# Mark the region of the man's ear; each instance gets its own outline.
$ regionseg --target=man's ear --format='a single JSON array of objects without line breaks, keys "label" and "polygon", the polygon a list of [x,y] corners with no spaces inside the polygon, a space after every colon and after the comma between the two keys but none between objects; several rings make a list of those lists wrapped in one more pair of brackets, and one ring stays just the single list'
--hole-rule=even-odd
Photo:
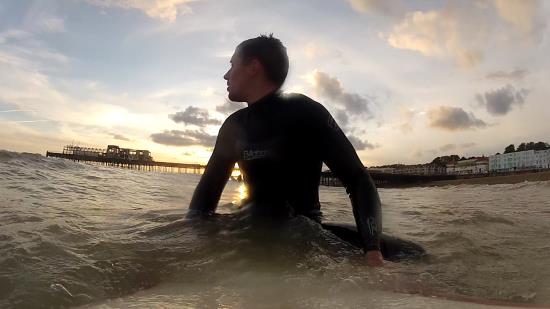
[{"label": "man's ear", "polygon": [[259,60],[254,58],[250,61],[249,68],[250,71],[249,71],[252,76],[256,76],[256,75],[260,74],[263,69],[263,67]]}]

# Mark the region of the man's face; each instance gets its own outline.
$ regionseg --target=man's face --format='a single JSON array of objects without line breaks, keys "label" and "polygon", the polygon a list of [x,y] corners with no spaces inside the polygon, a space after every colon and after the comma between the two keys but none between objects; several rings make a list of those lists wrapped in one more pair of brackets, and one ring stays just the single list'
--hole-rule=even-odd
[{"label": "man's face", "polygon": [[231,101],[238,102],[246,102],[247,98],[247,91],[248,87],[250,87],[249,83],[251,76],[250,68],[250,64],[243,64],[242,59],[236,50],[230,61],[231,65],[230,69],[225,73],[224,78],[227,82],[228,97]]}]

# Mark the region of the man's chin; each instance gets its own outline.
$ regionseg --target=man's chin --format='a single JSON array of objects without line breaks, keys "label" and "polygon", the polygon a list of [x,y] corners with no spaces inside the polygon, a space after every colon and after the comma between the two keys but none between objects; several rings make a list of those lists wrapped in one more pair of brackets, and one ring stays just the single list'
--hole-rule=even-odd
[{"label": "man's chin", "polygon": [[229,93],[228,95],[228,99],[234,102],[244,102],[246,101],[242,98],[233,94]]}]

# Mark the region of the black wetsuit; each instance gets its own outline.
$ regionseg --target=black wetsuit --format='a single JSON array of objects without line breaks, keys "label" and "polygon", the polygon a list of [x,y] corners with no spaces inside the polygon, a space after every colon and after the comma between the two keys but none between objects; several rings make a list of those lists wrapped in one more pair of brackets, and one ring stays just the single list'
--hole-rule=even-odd
[{"label": "black wetsuit", "polygon": [[304,215],[320,222],[319,185],[321,168],[323,161],[342,182],[351,198],[355,219],[365,250],[379,250],[382,226],[380,200],[374,183],[358,157],[353,147],[327,110],[319,103],[303,95],[282,95],[278,92],[274,92],[245,108],[234,113],[227,118],[220,130],[213,153],[192,198],[189,212],[191,216],[196,214],[207,215],[214,212],[224,187],[233,167],[237,161],[248,188],[249,197],[253,205],[253,212],[273,216],[284,214]]}]

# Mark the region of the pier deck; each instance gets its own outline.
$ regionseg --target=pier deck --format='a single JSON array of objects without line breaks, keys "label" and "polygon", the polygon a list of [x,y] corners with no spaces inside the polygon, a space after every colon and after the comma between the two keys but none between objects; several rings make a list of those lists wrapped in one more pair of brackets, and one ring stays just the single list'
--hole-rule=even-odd
[{"label": "pier deck", "polygon": [[[396,174],[373,171],[369,171],[369,173],[377,187],[386,188],[405,187],[428,183],[436,181],[451,180],[456,179],[457,175],[440,174],[442,175],[425,175],[403,174]],[[327,186],[342,186],[342,184],[331,171],[321,172],[320,184]]]},{"label": "pier deck", "polygon": [[67,159],[75,161],[100,163],[101,164],[111,166],[115,166],[138,170],[153,171],[179,173],[203,174],[206,165],[179,163],[154,161],[150,160],[146,161],[133,160],[100,156],[95,156],[60,153],[46,151],[46,157],[53,157]]},{"label": "pier deck", "polygon": [[[182,163],[164,162],[149,160],[144,161],[102,156],[65,153],[60,153],[47,151],[45,156],[67,159],[75,161],[97,163],[104,165],[121,167],[131,169],[149,171],[177,173],[202,174],[206,167],[206,165]],[[420,175],[394,174],[371,171],[369,173],[373,179],[377,187],[397,187],[412,186],[437,181],[457,179],[456,175]],[[341,181],[329,171],[321,173],[320,184],[326,186],[342,186]]]}]

